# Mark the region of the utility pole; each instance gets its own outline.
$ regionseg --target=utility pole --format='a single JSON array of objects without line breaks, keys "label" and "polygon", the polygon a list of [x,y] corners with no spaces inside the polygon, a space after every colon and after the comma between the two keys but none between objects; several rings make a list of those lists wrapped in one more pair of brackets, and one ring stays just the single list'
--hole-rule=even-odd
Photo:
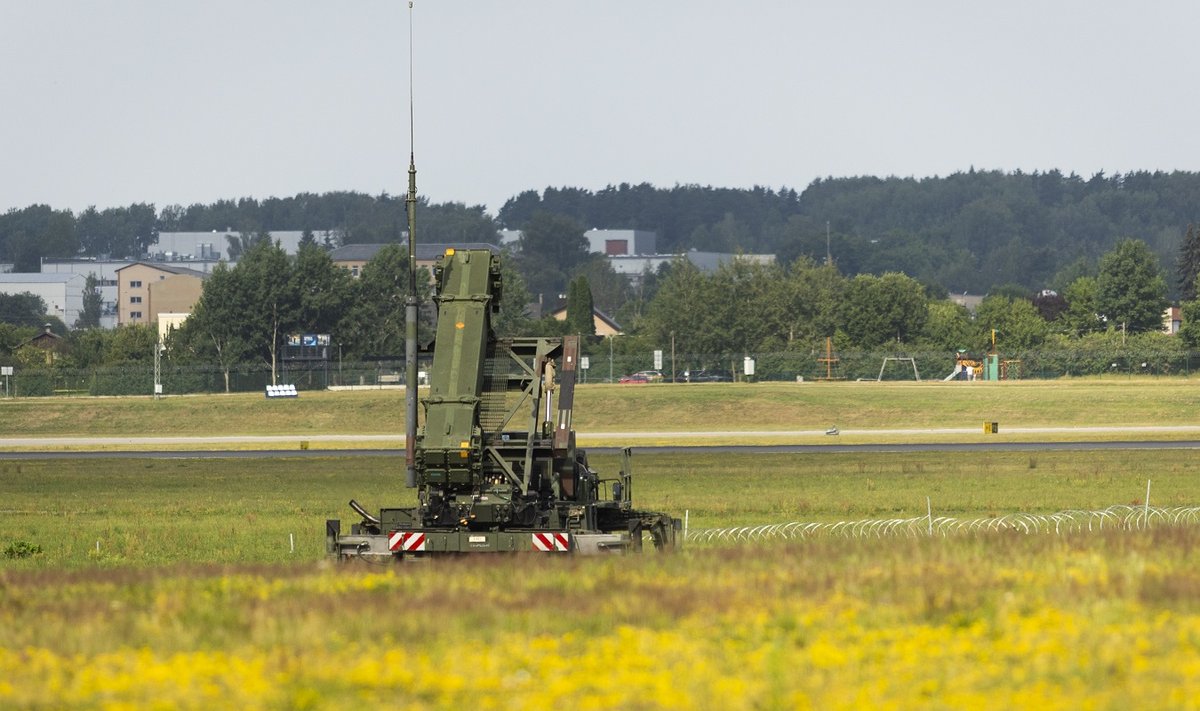
[{"label": "utility pole", "polygon": [[832,264],[831,248],[830,227],[830,223],[828,220],[826,223],[827,252],[826,261],[826,266],[831,266]]},{"label": "utility pole", "polygon": [[417,338],[418,298],[416,276],[415,249],[416,227],[415,211],[417,202],[414,114],[412,88],[412,2],[409,6],[409,32],[410,144],[410,163],[408,171],[408,191],[405,202],[408,225],[408,292],[405,302],[405,349],[406,419],[406,473],[405,484],[407,488],[415,488],[417,484],[415,454],[415,444],[417,429]]},{"label": "utility pole", "polygon": [[608,382],[611,384],[613,381],[613,343],[614,335],[609,335],[610,351],[610,369],[609,378]]},{"label": "utility pole", "polygon": [[672,329],[670,333],[671,339],[671,381],[673,384],[676,380],[676,370],[675,361],[676,357],[675,344],[675,333]]},{"label": "utility pole", "polygon": [[160,399],[163,391],[161,379],[161,359],[164,346],[160,335],[154,347],[153,369],[154,383],[154,391],[153,395],[155,400]]}]

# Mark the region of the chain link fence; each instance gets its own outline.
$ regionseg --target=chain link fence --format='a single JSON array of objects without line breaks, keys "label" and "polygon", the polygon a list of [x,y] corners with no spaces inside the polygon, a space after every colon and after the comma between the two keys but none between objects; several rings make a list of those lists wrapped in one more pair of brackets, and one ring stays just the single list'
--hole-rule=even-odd
[{"label": "chain link fence", "polygon": [[[658,368],[653,352],[610,354],[605,350],[587,354],[587,368],[579,371],[579,383],[615,383],[626,374],[658,369],[664,381],[686,382],[693,371],[700,369],[732,381],[787,382],[822,380],[860,380],[913,381],[918,374],[922,381],[945,380],[955,369],[955,353],[905,350],[835,352],[832,362],[826,362],[824,352],[774,352],[735,354],[662,354]],[[303,391],[333,387],[384,387],[404,384],[403,360],[364,362],[327,361],[279,364],[274,382],[266,364],[241,364],[226,371],[216,364],[176,365],[164,358],[159,376],[163,394],[176,394],[262,391],[268,384],[292,384]],[[1162,349],[1112,349],[1098,350],[1034,350],[999,354],[1000,378],[1007,380],[1054,379],[1065,377],[1130,378],[1136,376],[1189,376],[1200,364],[1200,352]],[[17,397],[154,394],[155,380],[153,363],[137,363],[89,369],[14,367],[4,394]],[[428,369],[427,359],[417,365],[423,375]],[[747,374],[747,357],[753,361],[753,374]]]},{"label": "chain link fence", "polygon": [[[770,381],[823,380],[915,380],[914,367],[921,380],[943,380],[956,369],[956,353],[947,351],[892,350],[835,352],[828,363],[824,351],[800,352],[764,352],[704,354],[662,354],[660,369],[655,367],[654,353],[610,355],[606,352],[591,354],[586,382],[609,382],[627,374],[653,369],[661,371],[665,380],[684,382],[689,371],[701,369],[726,375],[735,380]],[[998,364],[1002,380],[1055,379],[1065,377],[1130,377],[1136,375],[1169,376],[1189,376],[1200,364],[1200,352],[1161,348],[1106,348],[1083,350],[1032,350],[999,353]],[[753,376],[746,373],[746,358],[753,359]]]}]

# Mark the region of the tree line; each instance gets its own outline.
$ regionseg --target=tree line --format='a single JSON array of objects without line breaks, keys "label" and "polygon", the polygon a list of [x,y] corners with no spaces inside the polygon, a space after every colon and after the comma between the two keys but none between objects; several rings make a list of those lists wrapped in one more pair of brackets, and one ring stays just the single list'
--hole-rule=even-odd
[{"label": "tree line", "polygon": [[[534,317],[520,264],[537,256],[536,245],[523,241],[502,255],[505,285],[496,327],[499,335],[584,335],[584,352],[599,360],[612,351],[649,367],[648,353],[669,348],[679,354],[679,367],[736,367],[744,356],[758,357],[762,376],[787,377],[813,372],[829,341],[848,374],[861,377],[878,366],[878,354],[910,355],[947,369],[956,350],[979,354],[994,348],[1040,373],[1104,373],[1117,362],[1142,362],[1162,373],[1183,370],[1192,350],[1200,350],[1200,298],[1184,302],[1184,311],[1195,315],[1178,337],[1161,333],[1162,312],[1167,304],[1168,281],[1146,242],[1128,238],[1100,257],[1095,271],[1077,276],[1063,292],[1027,292],[1013,285],[986,296],[973,314],[936,288],[899,272],[847,275],[835,265],[801,257],[787,265],[735,260],[708,274],[682,258],[643,280],[641,313],[631,313],[625,336],[611,340],[596,338],[591,316],[595,300],[588,273],[604,260],[581,261],[569,277],[566,321]],[[248,366],[267,372],[271,383],[279,377],[284,344],[294,334],[328,333],[341,361],[401,360],[408,275],[407,251],[399,245],[387,245],[353,278],[318,245],[306,245],[294,256],[268,240],[257,240],[235,265],[220,264],[207,281],[190,318],[167,338],[162,356],[169,369],[216,366],[229,389],[231,373]],[[157,347],[157,332],[146,325],[67,332],[60,322],[54,328],[63,338],[53,359],[26,341],[38,332],[39,298],[24,295],[0,298],[0,317],[11,322],[0,327],[0,359],[33,371],[148,365]],[[1188,254],[1200,255],[1200,229],[1193,228],[1179,250],[1176,279],[1191,282],[1194,296],[1200,259],[1190,263]],[[424,342],[435,332],[428,272],[420,271],[423,304],[419,332]]]},{"label": "tree line", "polygon": [[[677,349],[720,364],[746,353],[816,353],[829,337],[841,351],[928,349],[939,352],[981,349],[993,329],[1007,348],[1069,350],[1095,338],[1153,339],[1168,298],[1182,305],[1186,323],[1178,345],[1200,347],[1200,305],[1196,304],[1196,275],[1200,267],[1200,230],[1188,226],[1200,179],[1193,173],[1140,173],[1084,179],[1056,172],[1030,174],[969,171],[939,179],[853,178],[814,181],[805,191],[620,185],[595,192],[567,188],[521,193],[493,218],[480,206],[418,202],[418,242],[495,241],[499,227],[521,228],[521,240],[505,253],[506,285],[500,327],[507,335],[588,332],[590,304],[618,320],[629,334],[615,349],[660,349],[673,339]],[[156,215],[151,204],[72,213],[37,205],[0,216],[0,256],[21,264],[49,252],[142,251],[158,230],[239,229],[243,258],[214,272],[193,317],[171,344],[170,357],[176,363],[219,362],[227,377],[236,363],[278,368],[281,338],[296,331],[333,333],[347,359],[401,353],[405,251],[389,246],[356,281],[331,264],[325,249],[311,240],[291,258],[271,242],[266,223],[283,229],[332,230],[352,241],[399,242],[407,222],[401,198],[329,193],[166,208]],[[615,273],[607,259],[588,252],[584,226],[659,229],[661,252],[695,246],[734,252],[776,251],[774,265],[735,261],[708,275],[681,259],[632,281]],[[133,350],[92,334],[84,355],[59,360],[83,366],[118,362]],[[974,317],[945,300],[950,285],[986,285],[988,296]],[[0,316],[11,325],[0,331],[0,358],[38,331],[37,315],[15,322]],[[572,304],[566,323],[538,317],[565,299]],[[1169,280],[1162,264],[1175,265]]]},{"label": "tree line", "polygon": [[621,346],[645,350],[673,343],[676,350],[699,357],[692,367],[718,365],[756,353],[822,353],[828,337],[837,351],[932,351],[950,355],[960,349],[978,354],[990,350],[994,339],[1008,353],[1040,350],[1071,351],[1082,339],[1105,333],[1123,337],[1162,338],[1200,347],[1200,329],[1188,329],[1182,340],[1160,333],[1167,300],[1167,282],[1146,242],[1127,238],[1102,256],[1095,273],[1079,275],[1061,294],[1050,291],[1031,293],[1017,287],[1002,288],[984,298],[973,315],[945,293],[902,273],[844,275],[836,266],[801,257],[789,265],[734,261],[707,275],[685,260],[676,261],[660,278],[657,290],[631,340]]},{"label": "tree line", "polygon": [[[371,196],[353,192],[333,192],[321,194],[303,194],[286,198],[219,200],[210,204],[170,205],[159,210],[147,203],[101,209],[91,206],[77,215],[68,210],[39,205],[10,210],[0,216],[0,263],[11,263],[17,272],[39,272],[41,260],[81,257],[141,258],[157,240],[160,232],[192,231],[221,232],[250,237],[273,231],[329,232],[335,237],[329,248],[343,244],[403,242],[407,225],[404,198],[388,195]],[[419,197],[417,210],[421,220],[420,240],[427,242],[498,242],[498,225],[482,206],[469,206],[457,202],[433,203]]]},{"label": "tree line", "polygon": [[[590,227],[657,229],[660,252],[695,250],[773,254],[785,265],[804,255],[820,262],[829,252],[845,274],[901,272],[953,292],[983,294],[1008,283],[1032,290],[1064,290],[1079,272],[1096,269],[1099,258],[1127,236],[1145,240],[1162,265],[1171,265],[1186,225],[1200,221],[1200,172],[1135,172],[1086,178],[1057,171],[1026,173],[970,170],[939,178],[857,177],[816,180],[803,190],[758,188],[739,190],[690,185],[659,188],[646,184],[609,186],[597,191],[566,187],[524,192],[508,201],[498,212],[498,221],[507,228],[520,229],[540,211],[566,216]],[[1169,296],[1179,296],[1172,283]]]},{"label": "tree line", "polygon": [[[677,253],[689,250],[774,254],[785,265],[802,256],[823,261],[828,251],[846,274],[900,272],[954,292],[987,293],[1004,284],[1063,291],[1079,272],[1097,267],[1098,259],[1124,237],[1135,236],[1146,242],[1163,265],[1171,264],[1186,225],[1200,222],[1200,172],[1134,172],[1086,177],[1054,170],[1030,173],[969,170],[938,178],[860,177],[817,179],[801,191],[785,187],[740,189],[693,185],[665,187],[624,183],[595,190],[560,186],[522,192],[509,199],[493,217],[482,205],[418,202],[420,242],[496,242],[499,228],[525,230],[540,212],[571,220],[588,228],[657,230],[659,252]],[[78,215],[41,204],[0,214],[0,262],[15,263],[18,271],[37,271],[40,259],[80,256],[139,257],[162,231],[225,231],[250,234],[286,230],[334,233],[341,243],[402,242],[407,223],[403,197],[343,191],[285,197],[227,199],[207,204],[89,208]],[[1177,285],[1170,284],[1169,297],[1178,298]]]}]

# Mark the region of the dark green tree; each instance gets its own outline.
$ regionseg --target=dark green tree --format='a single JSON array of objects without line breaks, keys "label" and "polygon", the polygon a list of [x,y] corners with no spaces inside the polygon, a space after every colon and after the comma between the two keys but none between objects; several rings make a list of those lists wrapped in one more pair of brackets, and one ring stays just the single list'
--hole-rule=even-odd
[{"label": "dark green tree", "polygon": [[789,294],[787,331],[789,340],[812,346],[823,343],[824,338],[834,336],[840,321],[840,306],[843,302],[848,281],[831,265],[819,264],[810,257],[802,256],[791,264],[786,281]]},{"label": "dark green tree", "polygon": [[[717,315],[710,307],[716,300],[712,296],[711,282],[695,265],[685,259],[677,259],[659,281],[655,297],[647,304],[646,313],[639,332],[653,343],[668,343],[674,333],[677,351],[690,354],[700,360],[722,353],[725,342]],[[696,367],[708,363],[695,363]]]},{"label": "dark green tree", "polygon": [[143,363],[152,361],[154,356],[154,350],[157,345],[158,335],[156,326],[141,324],[127,324],[118,327],[112,331],[108,340],[104,360],[106,364],[110,365],[139,362]]},{"label": "dark green tree", "polygon": [[288,333],[296,327],[299,308],[299,297],[293,281],[291,262],[282,248],[266,240],[258,239],[242,255],[234,269],[239,275],[238,283],[245,291],[244,298],[253,306],[240,317],[247,325],[247,340],[266,364],[270,365],[272,385],[277,383],[280,350]]},{"label": "dark green tree", "polygon": [[929,301],[926,321],[918,340],[921,345],[931,349],[949,351],[971,348],[975,343],[971,319],[966,307],[948,300]]},{"label": "dark green tree", "polygon": [[89,273],[86,278],[82,298],[82,311],[75,324],[75,329],[89,329],[99,327],[102,313],[102,298],[98,286],[98,281],[94,274]]},{"label": "dark green tree", "polygon": [[1070,285],[1074,283],[1078,278],[1083,277],[1095,278],[1097,272],[1095,259],[1084,256],[1076,259],[1060,267],[1050,283],[1050,287],[1056,290],[1065,297],[1065,293]]},{"label": "dark green tree", "polygon": [[1178,334],[1189,350],[1200,350],[1200,299],[1193,299],[1182,303],[1181,308],[1182,325]]},{"label": "dark green tree", "polygon": [[113,331],[108,329],[90,328],[85,330],[77,330],[71,334],[71,345],[70,349],[75,366],[81,368],[93,368],[105,365],[109,349],[109,344]]},{"label": "dark green tree", "polygon": [[40,297],[28,291],[16,294],[0,294],[0,322],[11,324],[15,326],[24,326],[40,328],[46,321],[47,315],[47,307],[45,301]]},{"label": "dark green tree", "polygon": [[145,253],[150,245],[158,239],[158,219],[153,205],[139,203],[128,207],[108,208],[98,212],[93,205],[80,214],[75,223],[76,239],[84,253],[92,256],[137,257]]},{"label": "dark green tree", "polygon": [[1166,282],[1160,270],[1158,260],[1145,242],[1135,239],[1124,239],[1102,257],[1097,282],[1097,307],[1111,327],[1128,332],[1140,332],[1161,329],[1163,313],[1168,304]]},{"label": "dark green tree", "polygon": [[487,213],[484,205],[468,206],[462,203],[453,202],[437,204],[431,204],[423,198],[419,198],[417,211],[418,219],[418,241],[430,244],[437,243],[451,244],[478,243],[497,244],[499,236],[497,222]]},{"label": "dark green tree", "polygon": [[203,292],[192,313],[172,340],[172,356],[197,362],[216,362],[222,371],[226,393],[230,391],[230,373],[237,364],[251,358],[254,352],[246,315],[257,306],[251,302],[249,292],[243,285],[243,275],[222,262],[218,264],[204,284]]},{"label": "dark green tree", "polygon": [[[405,351],[405,306],[409,285],[407,250],[398,244],[389,244],[380,250],[363,268],[358,279],[354,280],[351,292],[351,305],[341,323],[338,337],[352,357],[377,356],[395,356],[401,358]],[[428,272],[423,268],[418,270],[417,281],[421,303],[430,305],[430,282]],[[432,331],[429,316],[432,312],[432,308],[424,308],[419,311],[418,340]]]},{"label": "dark green tree", "polygon": [[787,285],[782,269],[773,264],[768,265],[743,259],[734,259],[720,265],[716,272],[707,278],[704,308],[708,309],[718,329],[717,346],[720,352],[740,356],[761,349],[777,350],[784,346],[790,314]]},{"label": "dark green tree", "polygon": [[587,260],[575,269],[574,277],[585,277],[590,288],[595,308],[609,315],[615,315],[631,297],[632,289],[629,278],[616,272],[608,259],[598,254],[591,254]]},{"label": "dark green tree", "polygon": [[1104,329],[1104,322],[1099,314],[1097,278],[1088,276],[1082,276],[1077,278],[1066,287],[1063,296],[1066,302],[1066,309],[1061,312],[1056,322],[1066,334],[1078,337]]},{"label": "dark green tree", "polygon": [[921,332],[928,314],[927,302],[921,284],[910,277],[897,273],[888,273],[880,277],[860,274],[850,281],[847,291],[845,315],[845,331],[855,346],[866,349],[877,348],[889,342],[908,342]]},{"label": "dark green tree", "polygon": [[519,245],[520,258],[519,267],[531,292],[542,299],[543,304],[553,306],[557,301],[559,293],[564,293],[569,273],[588,259],[588,242],[584,235],[584,227],[572,218],[545,212],[537,212],[523,229]]},{"label": "dark green tree", "polygon": [[1197,278],[1200,274],[1200,232],[1195,224],[1189,224],[1179,250],[1177,262],[1176,273],[1180,296],[1180,300],[1184,302],[1195,300],[1197,296],[1196,289]]},{"label": "dark green tree", "polygon": [[501,273],[503,288],[501,295],[499,310],[493,317],[493,328],[499,337],[510,337],[531,335],[531,320],[529,316],[531,297],[523,278],[516,267],[516,259],[506,250],[501,258]]},{"label": "dark green tree", "polygon": [[595,335],[594,309],[591,291],[586,277],[580,276],[572,280],[569,286],[567,300],[566,324],[568,333],[586,336],[591,336]]},{"label": "dark green tree", "polygon": [[21,210],[11,210],[0,217],[0,260],[12,262],[16,272],[39,272],[42,258],[63,258],[78,255],[79,243],[76,237],[74,216],[67,210],[57,211],[46,205],[35,205]]},{"label": "dark green tree", "polygon": [[1049,326],[1029,299],[1003,296],[988,296],[978,307],[975,318],[976,333],[971,349],[981,351],[990,350],[994,330],[998,349],[1010,352],[1026,350],[1040,346],[1049,334]]},{"label": "dark green tree", "polygon": [[293,294],[295,309],[292,326],[300,333],[339,333],[340,322],[350,304],[353,285],[353,280],[347,270],[334,265],[328,252],[314,242],[299,247],[290,274],[290,282],[287,288]]}]

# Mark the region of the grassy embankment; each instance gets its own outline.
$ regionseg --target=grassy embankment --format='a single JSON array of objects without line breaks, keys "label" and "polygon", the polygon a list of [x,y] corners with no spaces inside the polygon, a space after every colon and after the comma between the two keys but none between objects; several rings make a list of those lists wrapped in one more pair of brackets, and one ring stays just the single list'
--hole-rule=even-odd
[{"label": "grassy embankment", "polygon": [[[1200,400],[1200,382],[1187,379],[1113,379],[980,383],[846,383],[581,386],[577,392],[574,422],[582,444],[620,444],[622,437],[603,437],[602,433],[685,432],[729,433],[717,438],[662,437],[630,439],[633,444],[748,442],[826,442],[822,432],[834,425],[843,431],[842,441],[950,441],[1054,439],[1164,439],[1196,437],[1200,429],[1151,432],[1013,432],[1022,428],[1155,427],[1200,428],[1195,409]],[[311,439],[315,447],[350,446],[321,440],[321,435],[403,435],[403,395],[397,391],[358,391],[354,392],[307,392],[295,400],[267,400],[255,394],[146,398],[21,399],[0,402],[0,431],[9,437],[287,435]],[[1000,422],[1000,435],[985,437],[980,429],[984,421]],[[960,433],[886,433],[890,430],[959,429]]]}]

